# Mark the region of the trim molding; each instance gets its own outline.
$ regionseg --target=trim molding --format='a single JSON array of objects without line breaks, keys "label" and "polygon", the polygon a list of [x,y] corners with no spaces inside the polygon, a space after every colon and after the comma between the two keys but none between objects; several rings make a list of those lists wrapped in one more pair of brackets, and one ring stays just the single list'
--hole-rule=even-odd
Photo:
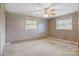
[{"label": "trim molding", "polygon": [[[60,41],[65,42],[77,45],[79,44],[76,42],[67,40],[61,39],[57,38],[59,39],[55,38],[57,40],[62,40]],[[53,39],[54,37],[49,36],[48,38],[49,38]]]}]

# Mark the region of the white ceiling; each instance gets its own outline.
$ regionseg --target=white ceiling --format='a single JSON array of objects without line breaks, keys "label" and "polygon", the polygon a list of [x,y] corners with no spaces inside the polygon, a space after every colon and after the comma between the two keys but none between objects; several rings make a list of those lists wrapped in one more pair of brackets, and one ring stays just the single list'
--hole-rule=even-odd
[{"label": "white ceiling", "polygon": [[[43,12],[44,14],[43,10],[40,10],[47,7],[48,7],[52,5],[52,6],[55,10],[56,14],[55,16],[51,16],[51,17],[55,17],[63,15],[74,12],[74,11],[78,11],[78,4],[76,3],[5,3],[4,6],[5,4],[5,9],[7,12],[11,12],[23,14],[33,16],[39,17],[43,17]],[[41,11],[38,11],[39,10]]]}]

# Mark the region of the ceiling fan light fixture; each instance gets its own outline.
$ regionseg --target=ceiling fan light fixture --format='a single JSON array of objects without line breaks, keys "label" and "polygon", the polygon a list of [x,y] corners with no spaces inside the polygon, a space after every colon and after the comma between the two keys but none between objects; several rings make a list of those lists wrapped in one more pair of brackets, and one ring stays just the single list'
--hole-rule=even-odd
[{"label": "ceiling fan light fixture", "polygon": [[48,14],[44,14],[44,17],[47,18],[48,18]]}]

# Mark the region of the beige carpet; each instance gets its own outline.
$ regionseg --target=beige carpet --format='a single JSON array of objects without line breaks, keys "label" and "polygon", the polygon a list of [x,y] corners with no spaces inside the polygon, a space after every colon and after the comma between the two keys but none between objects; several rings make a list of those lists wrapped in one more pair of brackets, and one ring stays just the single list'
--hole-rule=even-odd
[{"label": "beige carpet", "polygon": [[28,41],[16,43],[10,44],[5,46],[5,48],[3,52],[4,56],[74,56],[78,55],[78,50],[77,52],[78,48],[77,50],[77,45],[65,42],[63,42],[59,40],[58,40],[47,38],[43,39],[40,39],[32,41],[34,40],[30,41]]}]

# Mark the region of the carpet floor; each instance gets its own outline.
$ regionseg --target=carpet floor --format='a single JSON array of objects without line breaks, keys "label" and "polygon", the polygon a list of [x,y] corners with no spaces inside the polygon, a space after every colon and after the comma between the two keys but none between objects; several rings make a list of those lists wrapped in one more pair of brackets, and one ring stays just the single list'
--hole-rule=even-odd
[{"label": "carpet floor", "polygon": [[68,42],[63,42],[60,40],[55,40],[53,37],[52,39],[48,38],[42,38],[44,39],[39,39],[30,41],[26,41],[17,43],[14,43],[6,45],[3,51],[3,55],[6,56],[77,56],[78,54],[78,49],[76,44],[66,43]]}]

